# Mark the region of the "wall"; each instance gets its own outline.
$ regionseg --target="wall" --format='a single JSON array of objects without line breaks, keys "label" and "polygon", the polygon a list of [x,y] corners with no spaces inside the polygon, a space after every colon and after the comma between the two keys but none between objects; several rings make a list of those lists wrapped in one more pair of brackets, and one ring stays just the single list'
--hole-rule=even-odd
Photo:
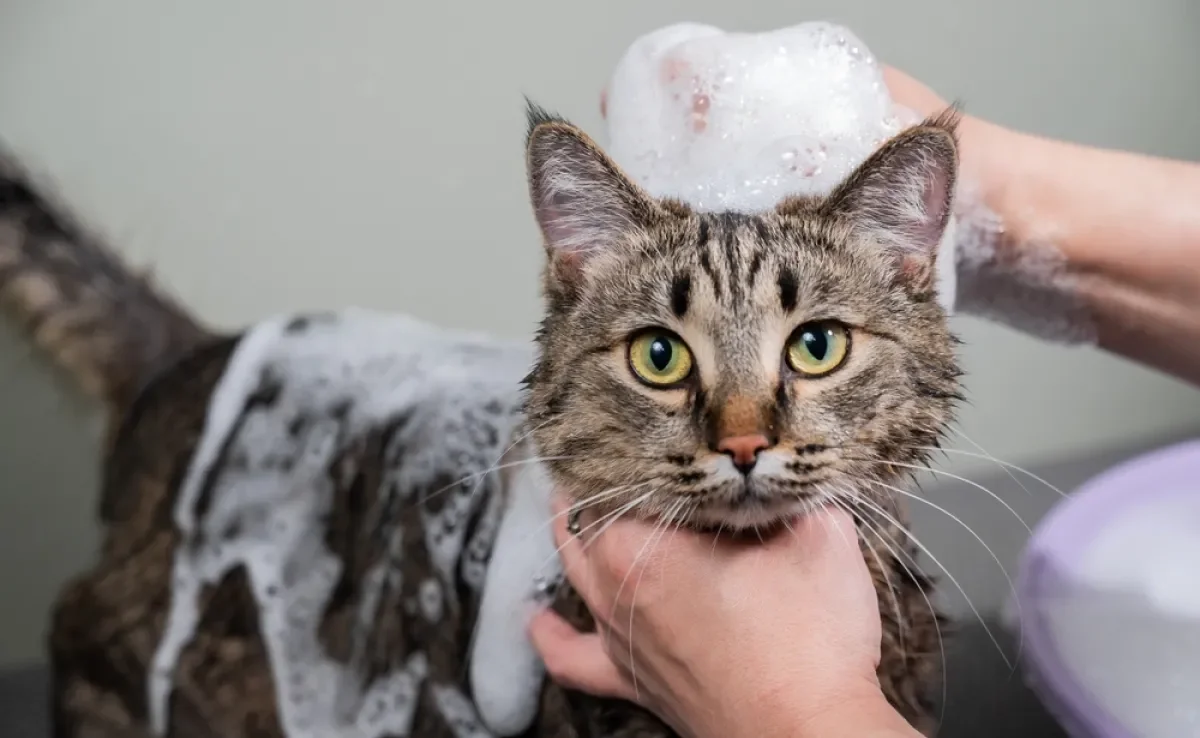
[{"label": "wall", "polygon": [[[65,198],[139,264],[148,265],[199,314],[222,326],[236,326],[273,312],[350,303],[406,311],[449,325],[527,336],[538,313],[535,276],[541,254],[525,199],[521,149],[523,92],[598,132],[597,93],[625,46],[640,33],[683,19],[754,31],[822,17],[850,25],[883,57],[965,102],[970,111],[1044,134],[1192,159],[1200,156],[1200,9],[1190,0],[1115,0],[1011,0],[1002,4],[957,0],[666,1],[616,0],[589,5],[541,0],[465,4],[295,0],[164,3],[151,0],[5,0],[0,3],[0,136],[57,181]],[[7,331],[0,334],[0,597],[0,663],[39,658],[45,608],[64,577],[82,566],[94,547],[94,429],[85,405],[53,383],[43,364]],[[1001,459],[1025,463],[1200,425],[1195,391],[1097,352],[1042,345],[1003,329],[962,320],[971,400],[961,427]],[[978,470],[977,460],[964,458],[955,470]]]}]

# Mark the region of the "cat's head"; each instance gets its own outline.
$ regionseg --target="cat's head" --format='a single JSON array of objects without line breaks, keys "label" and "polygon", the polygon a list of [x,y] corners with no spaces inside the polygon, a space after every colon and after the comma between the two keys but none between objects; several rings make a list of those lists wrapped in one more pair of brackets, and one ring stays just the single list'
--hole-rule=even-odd
[{"label": "cat's head", "polygon": [[746,528],[767,526],[838,496],[885,500],[895,480],[922,466],[950,419],[959,389],[953,339],[935,295],[935,256],[949,216],[957,168],[955,115],[944,115],[908,129],[887,142],[827,198],[792,198],[763,213],[696,213],[680,202],[653,198],[638,186],[581,130],[538,109],[531,109],[527,153],[530,192],[549,258],[543,280],[548,309],[539,338],[539,360],[529,380],[528,419],[533,436],[559,487],[579,503],[702,527]]}]

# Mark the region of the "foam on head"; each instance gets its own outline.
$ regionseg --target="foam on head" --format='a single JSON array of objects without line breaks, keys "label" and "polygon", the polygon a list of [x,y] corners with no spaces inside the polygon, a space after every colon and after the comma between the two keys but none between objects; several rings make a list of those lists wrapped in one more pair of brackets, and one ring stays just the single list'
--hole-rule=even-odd
[{"label": "foam on head", "polygon": [[[652,195],[679,199],[702,211],[731,210],[750,212],[770,209],[789,195],[826,195],[884,142],[919,119],[891,101],[879,64],[864,43],[848,29],[826,22],[811,22],[763,33],[728,33],[712,26],[682,22],[637,38],[622,57],[602,98],[611,156]],[[955,290],[953,218],[946,231],[938,261],[939,293],[944,307],[951,309]]]},{"label": "foam on head", "polygon": [[851,31],[829,23],[812,22],[762,34],[727,33],[711,26],[678,23],[635,40],[617,66],[605,96],[610,152],[616,161],[654,195],[677,197],[702,210],[765,210],[791,194],[825,194],[904,125],[887,92],[879,66],[865,45]]}]

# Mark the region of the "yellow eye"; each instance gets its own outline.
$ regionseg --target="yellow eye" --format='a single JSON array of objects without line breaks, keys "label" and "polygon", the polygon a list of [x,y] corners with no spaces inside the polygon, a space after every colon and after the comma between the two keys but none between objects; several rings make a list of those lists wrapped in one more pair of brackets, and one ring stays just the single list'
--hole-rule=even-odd
[{"label": "yellow eye", "polygon": [[831,321],[802,324],[793,334],[786,351],[787,362],[792,369],[806,376],[815,377],[830,373],[844,362],[847,356],[849,347],[849,334],[845,326]]},{"label": "yellow eye", "polygon": [[684,342],[671,332],[661,329],[653,329],[635,336],[629,346],[629,363],[635,375],[645,383],[658,387],[664,387],[676,384],[687,378],[691,372],[693,364],[692,354]]}]

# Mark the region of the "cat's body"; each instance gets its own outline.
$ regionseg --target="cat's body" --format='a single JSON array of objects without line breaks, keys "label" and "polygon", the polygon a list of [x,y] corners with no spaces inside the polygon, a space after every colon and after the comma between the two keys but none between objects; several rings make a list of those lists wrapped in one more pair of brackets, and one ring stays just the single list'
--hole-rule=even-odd
[{"label": "cat's body", "polygon": [[[564,123],[534,120],[575,148],[560,163],[585,162],[585,170],[545,170],[564,149],[530,150],[535,202],[552,254],[547,275],[548,311],[527,393],[517,383],[534,357],[486,339],[441,334],[409,321],[344,313],[270,322],[233,337],[209,332],[155,292],[47,203],[9,162],[0,169],[0,293],[40,343],[110,408],[101,514],[106,536],[98,565],[68,585],[55,608],[50,636],[56,737],[149,736],[158,718],[177,736],[240,736],[319,735],[323,724],[340,736],[487,736],[469,699],[468,662],[496,527],[517,488],[495,464],[516,442],[536,445],[556,481],[581,499],[611,485],[666,475],[690,495],[716,494],[717,503],[638,508],[642,515],[670,513],[690,525],[753,527],[824,501],[811,493],[838,494],[848,472],[895,486],[907,472],[880,461],[919,465],[949,416],[957,378],[944,318],[922,286],[927,264],[914,260],[845,256],[854,229],[813,202],[795,202],[791,212],[761,216],[692,214],[679,203],[652,203],[633,189],[615,195],[634,209],[615,214],[618,248],[596,261],[568,242],[545,205],[571,206],[570,197],[543,199],[545,182],[575,186],[602,155]],[[938,682],[939,624],[904,531],[902,507],[893,494],[862,484],[871,502],[856,506],[867,563],[875,580],[885,627],[879,680],[892,705],[921,730],[933,730],[931,704]],[[766,381],[743,359],[796,313],[839,304],[838,318],[873,331],[859,334],[841,377],[859,388],[822,398]],[[546,681],[527,738],[667,736],[672,732],[641,708],[564,690]],[[665,400],[622,371],[625,334],[667,321],[694,341],[698,381]],[[761,433],[796,457],[758,467],[796,476],[831,470],[843,476],[773,482],[751,490],[760,503],[738,512],[739,478],[718,465],[741,452],[719,447],[722,436]],[[567,587],[554,606],[583,628],[591,616]],[[394,342],[345,362],[347,348],[366,346],[363,335]],[[525,398],[530,437],[517,430]],[[278,607],[281,590],[304,606]],[[731,318],[742,322],[740,334],[721,327]]]}]

